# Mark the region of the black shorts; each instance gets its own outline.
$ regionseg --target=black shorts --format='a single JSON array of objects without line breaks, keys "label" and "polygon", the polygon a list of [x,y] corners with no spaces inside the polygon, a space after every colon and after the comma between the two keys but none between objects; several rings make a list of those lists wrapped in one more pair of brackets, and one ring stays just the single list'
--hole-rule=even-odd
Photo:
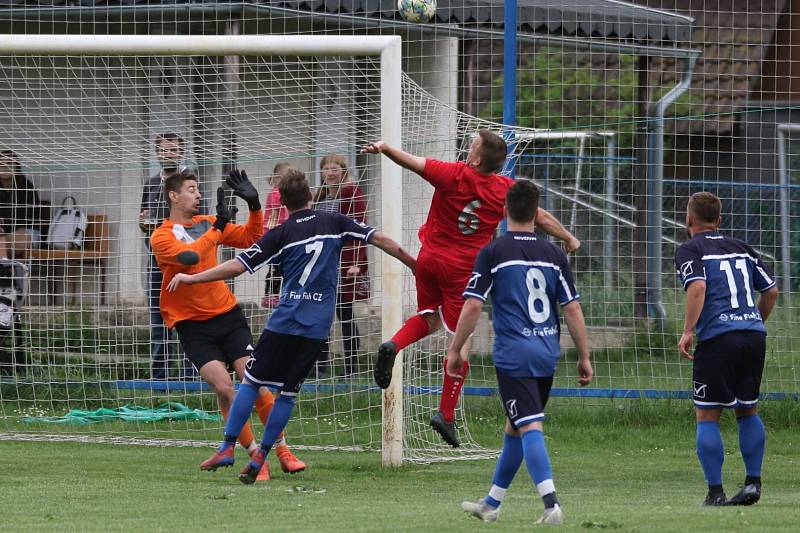
[{"label": "black shorts", "polygon": [[761,332],[744,330],[728,332],[699,343],[694,353],[693,368],[693,399],[695,406],[699,408],[742,407],[755,406],[758,400],[766,350],[766,335]]},{"label": "black shorts", "polygon": [[247,361],[245,373],[246,378],[253,383],[281,391],[286,395],[296,395],[316,362],[325,351],[327,346],[326,340],[314,339],[306,337],[279,333],[265,330],[262,334],[256,346],[252,358]]},{"label": "black shorts", "polygon": [[199,369],[208,362],[216,360],[224,363],[231,369],[234,361],[243,357],[248,357],[252,351],[252,335],[246,319],[241,309],[238,305],[229,311],[210,319],[201,321],[187,320],[178,322],[175,326],[179,339],[187,358]]},{"label": "black shorts", "polygon": [[545,377],[514,377],[496,369],[499,391],[507,417],[516,429],[532,422],[544,420],[544,409],[548,400],[553,381],[553,376]]}]

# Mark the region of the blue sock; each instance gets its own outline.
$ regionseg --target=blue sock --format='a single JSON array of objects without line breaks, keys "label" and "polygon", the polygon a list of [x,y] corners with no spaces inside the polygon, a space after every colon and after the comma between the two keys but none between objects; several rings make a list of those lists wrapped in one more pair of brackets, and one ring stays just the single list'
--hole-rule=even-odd
[{"label": "blue sock", "polygon": [[709,486],[722,486],[722,467],[724,459],[724,447],[720,431],[718,422],[706,421],[697,422],[696,437],[696,451],[707,482]]},{"label": "blue sock", "polygon": [[229,411],[224,430],[225,441],[220,449],[235,442],[245,424],[249,420],[253,406],[258,395],[258,387],[247,383],[241,383],[238,390],[233,403]]},{"label": "blue sock", "polygon": [[283,430],[287,424],[291,416],[295,402],[295,396],[289,396],[281,394],[276,400],[270,413],[264,431],[261,443],[261,449],[268,452],[276,441],[279,435]]},{"label": "blue sock", "polygon": [[739,431],[739,437],[740,451],[745,464],[746,474],[749,477],[755,477],[760,478],[761,474],[761,467],[765,449],[766,434],[763,422],[756,413],[755,415],[741,417],[737,419]]},{"label": "blue sock", "polygon": [[523,458],[522,439],[518,436],[513,436],[505,434],[503,448],[497,462],[491,488],[484,501],[489,505],[496,508],[500,506],[506,493],[522,462]]},{"label": "blue sock", "polygon": [[[542,431],[538,430],[532,430],[523,434],[522,441],[525,463],[530,476],[534,483],[540,496],[544,497],[555,492],[555,487],[552,478],[552,472],[549,458]],[[551,500],[558,502],[552,498],[548,498]]]}]

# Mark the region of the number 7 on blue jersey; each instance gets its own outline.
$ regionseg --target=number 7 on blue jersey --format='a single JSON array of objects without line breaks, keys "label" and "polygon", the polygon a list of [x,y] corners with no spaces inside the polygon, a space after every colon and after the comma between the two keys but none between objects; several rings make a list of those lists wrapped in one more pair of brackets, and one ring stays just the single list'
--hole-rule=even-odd
[{"label": "number 7 on blue jersey", "polygon": [[310,275],[312,270],[318,259],[323,249],[323,241],[315,241],[305,245],[305,252],[308,254],[313,252],[312,256],[308,263],[307,263],[299,280],[299,285],[304,286]]}]

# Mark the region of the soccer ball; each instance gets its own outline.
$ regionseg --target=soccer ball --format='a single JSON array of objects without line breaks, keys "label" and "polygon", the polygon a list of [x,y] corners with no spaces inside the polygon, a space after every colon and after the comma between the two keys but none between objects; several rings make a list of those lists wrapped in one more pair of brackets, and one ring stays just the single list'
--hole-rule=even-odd
[{"label": "soccer ball", "polygon": [[437,4],[436,0],[398,0],[397,4],[398,10],[403,19],[412,23],[423,23],[428,21],[435,16]]}]

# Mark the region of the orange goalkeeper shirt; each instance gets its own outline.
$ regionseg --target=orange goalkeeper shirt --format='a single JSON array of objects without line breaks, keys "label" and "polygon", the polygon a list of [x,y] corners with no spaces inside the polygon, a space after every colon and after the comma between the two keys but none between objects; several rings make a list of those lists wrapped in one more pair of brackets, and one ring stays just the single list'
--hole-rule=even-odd
[{"label": "orange goalkeeper shirt", "polygon": [[[194,285],[180,284],[175,292],[169,292],[164,289],[176,273],[182,272],[190,274],[201,272],[217,266],[218,262],[217,246],[224,245],[239,248],[246,248],[253,244],[263,233],[263,214],[261,210],[249,211],[249,217],[245,225],[227,224],[222,233],[212,226],[217,217],[208,215],[193,216],[191,225],[176,224],[168,219],[154,231],[151,237],[151,248],[163,274],[160,297],[160,309],[166,325],[171,329],[177,323],[184,320],[207,320],[231,310],[238,302],[224,281],[217,281]],[[195,251],[199,256],[199,263],[192,266],[183,265],[177,259],[178,254],[186,251]]]}]

